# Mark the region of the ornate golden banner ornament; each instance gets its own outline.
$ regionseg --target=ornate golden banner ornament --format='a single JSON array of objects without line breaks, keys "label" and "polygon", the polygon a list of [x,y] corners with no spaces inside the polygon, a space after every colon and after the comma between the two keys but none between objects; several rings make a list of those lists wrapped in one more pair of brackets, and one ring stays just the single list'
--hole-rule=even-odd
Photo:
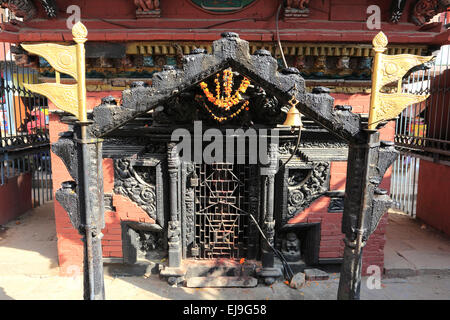
[{"label": "ornate golden banner ornament", "polygon": [[[22,44],[22,47],[29,52],[40,56],[47,60],[50,65],[55,69],[56,77],[56,83],[34,84],[24,84],[26,89],[45,96],[53,102],[57,108],[61,109],[74,115],[82,122],[86,122],[87,118],[86,111],[86,95],[85,72],[85,51],[84,44],[87,40],[87,36],[88,32],[85,26],[80,22],[77,22],[72,29],[73,40],[78,44],[65,46],[56,44]],[[78,83],[74,85],[66,85],[60,83],[60,72],[72,76]]]},{"label": "ornate golden banner ornament", "polygon": [[[406,93],[402,93],[402,78],[411,68],[429,61],[433,59],[433,56],[418,56],[409,54],[389,55],[382,54],[387,48],[388,40],[386,36],[383,32],[379,32],[372,41],[375,53],[374,61],[372,69],[372,91],[370,105],[369,121],[368,128],[374,130],[379,122],[395,118],[409,105],[422,102],[427,99],[429,95],[417,95]],[[397,81],[397,92],[392,94],[379,92],[385,85]]]}]

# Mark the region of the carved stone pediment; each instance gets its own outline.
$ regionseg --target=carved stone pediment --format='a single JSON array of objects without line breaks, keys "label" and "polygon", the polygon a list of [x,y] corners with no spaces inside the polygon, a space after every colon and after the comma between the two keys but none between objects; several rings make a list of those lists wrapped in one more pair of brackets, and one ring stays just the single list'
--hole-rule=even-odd
[{"label": "carved stone pediment", "polygon": [[[239,101],[236,97],[236,104],[230,107],[219,107],[210,102],[200,86],[194,86],[188,90],[172,97],[167,102],[155,109],[153,113],[154,125],[190,124],[195,121],[201,121],[207,125],[216,126],[219,124],[223,124],[235,126],[248,126],[253,123],[258,124],[270,125],[272,126],[283,122],[287,112],[287,108],[280,103],[277,98],[269,94],[260,86],[253,84],[243,93],[238,93],[239,85],[245,76],[236,72],[230,71],[235,75],[233,83],[230,87],[231,91],[230,96],[239,96]],[[219,96],[219,92],[224,89],[217,82],[221,72],[206,79],[202,82],[206,87],[207,92],[212,92],[214,96]]]}]

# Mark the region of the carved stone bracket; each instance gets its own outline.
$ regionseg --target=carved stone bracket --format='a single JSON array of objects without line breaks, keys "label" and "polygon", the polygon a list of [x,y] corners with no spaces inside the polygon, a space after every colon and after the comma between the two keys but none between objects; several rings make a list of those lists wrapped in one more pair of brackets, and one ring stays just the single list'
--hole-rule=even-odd
[{"label": "carved stone bracket", "polygon": [[315,200],[324,194],[328,189],[330,170],[330,164],[327,162],[321,162],[314,165],[315,166],[306,173],[304,169],[291,169],[289,173],[287,184],[288,184],[287,209],[287,216],[285,220],[289,220],[301,212],[311,204]]},{"label": "carved stone bracket", "polygon": [[156,194],[155,177],[149,172],[135,170],[132,165],[130,160],[126,159],[119,159],[114,161],[114,192],[125,196],[140,206],[152,219],[156,220]]}]

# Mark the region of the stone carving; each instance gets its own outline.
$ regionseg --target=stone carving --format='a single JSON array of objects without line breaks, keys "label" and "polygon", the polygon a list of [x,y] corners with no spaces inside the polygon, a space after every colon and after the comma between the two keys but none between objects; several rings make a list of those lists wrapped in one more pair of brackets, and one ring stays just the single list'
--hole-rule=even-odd
[{"label": "stone carving", "polygon": [[[0,4],[2,8],[7,8],[12,11],[12,12],[16,17],[23,18],[24,22],[32,19],[36,17],[37,12],[37,8],[31,0],[1,0]],[[39,0],[42,6],[48,17],[52,18],[56,17],[57,13],[57,8],[55,0]]]},{"label": "stone carving", "polygon": [[315,58],[312,70],[312,73],[311,73],[313,76],[320,77],[324,76],[327,72],[327,60],[325,55],[320,55]]},{"label": "stone carving", "polygon": [[292,174],[289,175],[288,180],[288,203],[287,218],[290,219],[310,205],[313,201],[325,193],[328,189],[328,185],[330,169],[330,164],[327,162],[322,162],[314,165],[314,166],[306,175],[304,170],[299,170],[291,169]]},{"label": "stone carving", "polygon": [[441,12],[445,12],[450,5],[450,0],[418,0],[414,6],[411,16],[411,20],[417,25],[420,26],[428,22],[436,15]]},{"label": "stone carving", "polygon": [[270,244],[273,245],[274,243],[275,230],[275,226],[276,222],[274,221],[264,221],[263,230],[266,237]]},{"label": "stone carving", "polygon": [[[249,88],[248,92],[250,100],[252,107],[250,113],[251,121],[258,123],[271,124],[283,123],[286,114],[282,111],[282,107],[276,97],[267,94],[265,90],[259,86],[255,86],[255,88]],[[250,119],[246,119],[245,121],[250,121]]]},{"label": "stone carving", "polygon": [[11,52],[14,56],[14,59],[17,66],[28,68],[37,68],[39,64],[39,58],[36,56],[31,56],[27,54],[27,52],[20,47],[18,46],[12,46],[11,48]]},{"label": "stone carving", "polygon": [[194,194],[195,190],[192,181],[195,181],[194,174],[195,173],[193,164],[190,163],[186,165],[186,176],[188,177],[188,181],[186,186],[185,197],[185,236],[186,246],[194,242],[194,219],[195,211]]},{"label": "stone carving", "polygon": [[155,17],[160,17],[160,1],[158,0],[133,0],[134,3],[136,7],[136,16],[139,18],[150,17],[154,18]]},{"label": "stone carving", "polygon": [[310,0],[286,0],[285,3],[284,14],[284,18],[287,19],[294,19],[299,18],[308,17],[310,11],[308,7]]},{"label": "stone carving", "polygon": [[30,20],[34,18],[37,12],[36,8],[32,1],[28,0],[1,0],[0,4],[2,8],[8,8],[16,17],[23,18],[24,22]]},{"label": "stone carving", "polygon": [[288,261],[292,262],[300,260],[301,256],[300,241],[298,238],[297,234],[293,232],[290,232],[285,235],[285,237],[282,241],[282,247],[281,251],[286,259]]},{"label": "stone carving", "polygon": [[147,252],[157,250],[162,250],[163,248],[163,242],[162,233],[150,232],[145,232],[141,231],[140,233],[139,231],[140,239],[140,249],[145,252]]},{"label": "stone carving", "polygon": [[[310,149],[315,148],[345,148],[348,146],[345,142],[325,140],[320,140],[302,141],[302,139],[299,145],[299,149],[304,148]],[[291,141],[287,141],[280,144],[278,151],[281,155],[288,155],[292,154],[295,148],[295,142]],[[301,150],[297,150],[297,156],[301,156]]]},{"label": "stone carving", "polygon": [[148,171],[144,171],[144,168],[150,171],[150,167],[133,168],[129,160],[125,159],[114,160],[114,192],[125,196],[129,198],[140,206],[143,210],[147,212],[152,219],[156,220],[156,195],[155,176]]},{"label": "stone carving", "polygon": [[359,78],[366,79],[370,79],[371,73],[372,62],[372,58],[370,57],[363,57],[359,59],[358,66],[357,74]]},{"label": "stone carving", "polygon": [[343,212],[344,208],[344,197],[331,197],[330,200],[330,204],[328,208],[328,212]]},{"label": "stone carving", "polygon": [[178,248],[179,244],[181,230],[180,232],[180,222],[178,221],[169,221],[168,224],[168,231],[169,247],[174,248]]},{"label": "stone carving", "polygon": [[337,70],[337,74],[340,76],[344,76],[345,77],[350,75],[354,72],[353,71],[350,67],[350,57],[348,56],[340,56],[337,60],[336,66]]}]

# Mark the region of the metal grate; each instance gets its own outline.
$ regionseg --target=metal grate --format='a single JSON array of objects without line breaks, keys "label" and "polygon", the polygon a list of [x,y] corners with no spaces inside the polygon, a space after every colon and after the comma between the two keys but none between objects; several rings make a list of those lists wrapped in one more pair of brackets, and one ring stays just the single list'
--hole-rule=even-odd
[{"label": "metal grate", "polygon": [[250,211],[249,195],[250,165],[234,165],[230,163],[215,163],[211,165],[204,164],[196,165],[196,173],[199,179],[199,183],[195,190],[196,211],[195,216],[195,244],[198,249],[198,254],[195,258],[204,259],[224,258],[237,259],[246,257],[249,243],[249,217],[246,213]]},{"label": "metal grate", "polygon": [[[395,140],[396,144],[402,151],[411,153],[418,157],[437,162],[450,163],[450,110],[448,106],[450,99],[450,46],[442,46],[440,51],[433,65],[428,69],[424,69],[414,72],[405,80],[403,88],[404,92],[416,94],[429,94],[430,96],[427,100],[421,103],[411,105],[403,111],[396,123],[396,131]],[[448,22],[447,15],[443,14],[438,17],[444,24]]]},{"label": "metal grate", "polygon": [[394,163],[392,168],[391,189],[391,196],[394,201],[395,208],[398,209],[412,217],[416,217],[416,204],[417,198],[418,182],[420,159],[406,154],[400,154],[399,158]]},{"label": "metal grate", "polygon": [[[449,107],[450,95],[450,46],[442,46],[434,64],[427,68],[413,72],[404,80],[403,91],[408,93],[419,94],[427,94],[431,95],[426,101],[408,106],[397,119],[395,131],[395,145],[402,153],[393,166],[391,185],[391,195],[397,208],[415,218],[420,159],[450,165],[450,111]],[[444,24],[448,23],[448,14],[441,14],[435,18]]]},{"label": "metal grate", "polygon": [[[21,175],[31,174],[31,198],[34,207],[52,199],[52,185],[48,126],[49,120],[47,99],[25,89],[24,83],[38,83],[38,72],[30,66],[34,65],[28,56],[21,55],[20,47],[9,43],[0,43],[0,180],[0,186],[7,184],[9,180]],[[0,9],[0,23],[8,22],[12,17],[7,10]]]}]

